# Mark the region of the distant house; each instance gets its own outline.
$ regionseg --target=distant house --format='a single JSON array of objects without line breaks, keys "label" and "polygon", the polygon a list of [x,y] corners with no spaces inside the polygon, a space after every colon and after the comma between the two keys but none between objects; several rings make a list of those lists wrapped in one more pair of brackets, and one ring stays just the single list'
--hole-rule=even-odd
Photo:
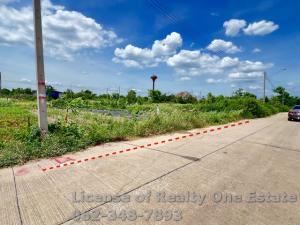
[{"label": "distant house", "polygon": [[58,91],[52,91],[48,93],[47,92],[47,96],[53,98],[53,99],[57,99],[61,97],[63,93]]},{"label": "distant house", "polygon": [[180,92],[176,94],[176,97],[180,97],[184,99],[186,99],[190,97],[192,97],[192,96],[189,92],[185,91],[184,92]]},{"label": "distant house", "polygon": [[[63,93],[59,91],[55,91],[56,90],[52,91],[48,91],[47,93],[47,96],[54,99],[57,99],[61,97]],[[32,90],[32,94],[33,96],[37,96],[37,92],[36,90]]]},{"label": "distant house", "polygon": [[193,95],[186,91],[182,92],[180,92],[176,94],[177,101],[180,103],[190,103],[197,102],[197,98],[193,96]]}]

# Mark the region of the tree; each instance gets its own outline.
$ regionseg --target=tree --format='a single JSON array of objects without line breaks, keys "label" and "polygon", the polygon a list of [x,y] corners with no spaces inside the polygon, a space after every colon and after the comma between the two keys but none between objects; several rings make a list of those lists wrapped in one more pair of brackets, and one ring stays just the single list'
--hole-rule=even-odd
[{"label": "tree", "polygon": [[234,92],[233,95],[234,96],[238,97],[242,97],[245,91],[243,90],[245,89],[240,88]]},{"label": "tree", "polygon": [[96,98],[96,93],[95,95],[92,91],[88,90],[83,90],[79,92],[74,95],[78,98],[82,97],[81,98],[85,100],[89,99],[93,99]]},{"label": "tree", "polygon": [[240,88],[234,92],[233,95],[235,97],[247,97],[256,98],[256,95],[252,94],[253,93],[248,92],[241,88]]},{"label": "tree", "polygon": [[274,98],[278,99],[276,100],[282,103],[281,104],[285,105],[286,104],[287,106],[287,102],[288,103],[290,99],[290,95],[286,90],[284,87],[279,86],[277,87],[274,89],[273,88],[273,92],[277,94],[278,95]]},{"label": "tree", "polygon": [[16,98],[20,99],[18,98],[29,99],[33,99],[34,97],[33,91],[29,88],[14,88],[16,89],[12,89],[11,93],[10,91],[10,95],[12,98]]},{"label": "tree", "polygon": [[46,93],[49,94],[50,94],[54,91],[56,91],[54,87],[50,85],[46,85]]},{"label": "tree", "polygon": [[67,89],[63,94],[63,97],[67,99],[71,99],[75,98],[75,94],[71,89]]},{"label": "tree", "polygon": [[137,95],[135,91],[133,90],[129,90],[131,91],[128,91],[126,98],[127,98],[127,102],[130,104],[136,103],[137,99]]},{"label": "tree", "polygon": [[120,98],[120,94],[118,93],[112,93],[111,95],[112,99],[117,100]]},{"label": "tree", "polygon": [[206,99],[208,103],[212,103],[215,102],[216,98],[210,91],[207,95],[207,98]]},{"label": "tree", "polygon": [[[244,95],[244,97],[248,97],[255,98],[256,100],[257,96],[249,92],[245,92]],[[267,98],[266,96],[266,100],[267,102]]]},{"label": "tree", "polygon": [[151,100],[153,103],[157,103],[161,102],[161,98],[162,94],[160,91],[156,90],[149,90],[149,94],[148,95]]},{"label": "tree", "polygon": [[8,97],[10,94],[12,92],[8,89],[4,88],[0,90],[0,96]]}]

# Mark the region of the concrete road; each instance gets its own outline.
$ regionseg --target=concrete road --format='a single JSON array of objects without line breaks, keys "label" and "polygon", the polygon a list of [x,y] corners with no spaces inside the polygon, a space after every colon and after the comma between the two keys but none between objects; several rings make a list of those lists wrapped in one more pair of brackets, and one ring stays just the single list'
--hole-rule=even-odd
[{"label": "concrete road", "polygon": [[29,163],[21,167],[8,168],[0,170],[0,224],[7,225],[26,224],[30,225],[75,224],[153,224],[250,225],[300,225],[300,122],[287,122],[286,114],[279,114],[269,118],[253,120],[248,123],[243,122],[234,126],[225,125],[124,142],[104,144],[78,153],[52,159],[47,159]]}]

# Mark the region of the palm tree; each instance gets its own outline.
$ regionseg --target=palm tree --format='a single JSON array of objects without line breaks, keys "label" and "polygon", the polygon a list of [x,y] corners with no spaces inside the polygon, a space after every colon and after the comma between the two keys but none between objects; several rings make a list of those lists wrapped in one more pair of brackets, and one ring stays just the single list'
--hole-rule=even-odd
[{"label": "palm tree", "polygon": [[156,81],[158,77],[156,75],[152,75],[151,78],[153,82],[153,92],[155,89],[155,81]]}]

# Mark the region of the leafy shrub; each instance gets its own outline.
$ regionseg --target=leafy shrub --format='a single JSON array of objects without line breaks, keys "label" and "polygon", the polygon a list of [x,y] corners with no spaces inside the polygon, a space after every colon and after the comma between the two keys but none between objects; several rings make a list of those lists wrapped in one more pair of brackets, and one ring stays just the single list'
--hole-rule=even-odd
[{"label": "leafy shrub", "polygon": [[2,141],[0,141],[0,150],[4,148],[5,146],[4,142]]}]

